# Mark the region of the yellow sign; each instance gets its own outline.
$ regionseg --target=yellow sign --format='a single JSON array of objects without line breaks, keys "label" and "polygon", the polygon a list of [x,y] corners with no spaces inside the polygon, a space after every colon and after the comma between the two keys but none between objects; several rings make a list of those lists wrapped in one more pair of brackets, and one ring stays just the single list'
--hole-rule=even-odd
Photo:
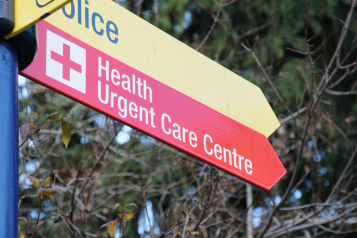
[{"label": "yellow sign", "polygon": [[[213,109],[267,136],[271,135],[280,125],[280,124],[261,90],[256,86],[234,73],[191,48],[117,4],[110,0],[75,0],[44,20],[49,23],[67,33],[107,54],[190,97]],[[181,106],[179,101],[176,106]]]},{"label": "yellow sign", "polygon": [[38,22],[54,12],[73,0],[15,0],[15,25],[13,31],[9,34],[5,36],[5,39],[8,39],[20,33]]}]

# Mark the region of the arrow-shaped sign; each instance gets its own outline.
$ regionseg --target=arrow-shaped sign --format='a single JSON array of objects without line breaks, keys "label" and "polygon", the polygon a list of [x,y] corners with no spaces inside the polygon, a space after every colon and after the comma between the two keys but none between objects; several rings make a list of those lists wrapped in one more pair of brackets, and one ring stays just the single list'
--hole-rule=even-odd
[{"label": "arrow-shaped sign", "polygon": [[259,187],[268,190],[286,173],[284,168],[267,139],[264,135],[185,95],[146,74],[87,44],[43,21],[38,24],[38,36],[39,48],[37,56],[31,65],[27,68],[21,74],[47,87],[98,111],[179,149],[212,165]]},{"label": "arrow-shaped sign", "polygon": [[197,101],[263,134],[267,137],[273,133],[280,125],[276,117],[261,90],[256,86],[174,38],[110,0],[75,0],[44,20],[49,23],[89,45],[128,65]]}]

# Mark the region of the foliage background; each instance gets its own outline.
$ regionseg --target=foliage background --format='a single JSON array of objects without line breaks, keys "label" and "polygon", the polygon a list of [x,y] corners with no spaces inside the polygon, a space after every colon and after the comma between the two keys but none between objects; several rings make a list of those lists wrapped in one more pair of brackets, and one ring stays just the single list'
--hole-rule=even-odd
[{"label": "foliage background", "polygon": [[[346,20],[352,5],[352,0],[231,0],[116,0],[119,4],[220,64],[260,87],[283,125],[269,139],[288,173],[269,193],[253,187],[252,221],[246,219],[248,210],[246,183],[234,178],[153,139],[41,86],[23,78],[19,77],[19,121],[28,122],[33,118],[36,126],[43,125],[52,107],[70,120],[76,128],[66,150],[60,138],[61,131],[58,123],[52,121],[31,140],[25,143],[20,149],[19,186],[19,202],[20,216],[29,219],[32,229],[38,214],[38,197],[27,176],[42,177],[49,172],[62,194],[43,205],[39,220],[47,222],[34,237],[101,237],[107,232],[101,225],[115,219],[114,205],[135,202],[139,207],[133,220],[128,223],[124,237],[159,237],[163,231],[168,237],[189,228],[199,231],[199,237],[251,237],[247,223],[253,224],[253,236],[278,237],[356,237],[357,219],[356,168],[357,124],[356,120],[357,110],[356,96],[357,84],[355,69],[356,57],[355,49],[357,28],[355,9],[347,29]],[[327,87],[313,111],[309,111],[320,92],[318,86],[326,83]],[[336,52],[342,59],[347,55],[344,65],[352,64],[347,68],[339,68],[336,60]],[[20,233],[23,238],[26,234],[26,222],[19,220]],[[242,43],[253,51],[261,64],[262,70],[249,50],[245,49]],[[345,27],[345,34],[340,51],[338,46]],[[331,77],[330,81],[324,78],[326,71]],[[280,101],[274,89],[282,96]]]}]

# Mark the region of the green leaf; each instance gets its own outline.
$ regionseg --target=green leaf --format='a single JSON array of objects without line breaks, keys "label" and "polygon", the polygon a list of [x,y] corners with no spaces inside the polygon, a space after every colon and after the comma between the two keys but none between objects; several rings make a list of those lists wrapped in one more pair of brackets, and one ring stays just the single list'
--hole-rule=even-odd
[{"label": "green leaf", "polygon": [[50,122],[54,120],[61,120],[61,118],[62,118],[60,113],[56,112],[53,113],[48,116],[47,117],[46,122]]},{"label": "green leaf", "polygon": [[125,211],[126,210],[130,207],[136,207],[134,208],[138,209],[137,205],[134,203],[129,203],[131,204],[127,204],[125,207]]},{"label": "green leaf", "polygon": [[120,203],[116,203],[114,207],[114,209],[118,208],[118,209],[121,213],[123,211],[122,208],[122,207]]},{"label": "green leaf", "polygon": [[199,231],[191,231],[191,233],[190,231],[191,235],[196,236],[194,235],[199,235]]},{"label": "green leaf", "polygon": [[62,118],[62,125],[61,123],[62,131],[62,140],[65,145],[66,149],[71,138],[71,134],[74,130],[75,128],[69,120],[65,118]]}]

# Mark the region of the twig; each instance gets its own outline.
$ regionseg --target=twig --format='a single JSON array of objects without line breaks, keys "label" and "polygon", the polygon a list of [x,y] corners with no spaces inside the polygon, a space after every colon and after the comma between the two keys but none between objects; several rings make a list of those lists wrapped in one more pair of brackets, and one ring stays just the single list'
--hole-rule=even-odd
[{"label": "twig", "polygon": [[219,8],[216,15],[214,17],[214,21],[210,29],[203,40],[198,46],[196,49],[197,52],[204,44],[212,32],[216,24],[222,8],[222,0],[220,0],[220,3]]},{"label": "twig", "polygon": [[33,238],[36,233],[36,230],[40,216],[41,213],[42,201],[41,197],[39,195],[39,204],[38,215],[36,223],[34,228],[32,234],[31,238]]},{"label": "twig", "polygon": [[169,215],[170,209],[171,208],[169,208],[166,214],[166,215],[161,231],[162,229],[162,232],[160,236],[157,238],[165,238],[165,230],[164,232],[165,228],[167,219]]},{"label": "twig", "polygon": [[298,115],[304,112],[304,110],[305,112],[307,108],[305,107],[302,108],[296,112],[289,116],[279,121],[281,125],[282,124],[283,124],[285,123],[291,119],[296,117]]},{"label": "twig", "polygon": [[[47,121],[41,126],[43,127],[37,128],[36,129],[32,134],[34,135],[44,128],[44,127],[47,123]],[[32,137],[31,133],[19,146],[20,149],[24,143],[31,138],[32,138]]]},{"label": "twig", "polygon": [[284,101],[279,93],[270,79],[266,72],[262,66],[260,62],[253,51],[242,43],[241,45],[249,52],[250,52],[258,65],[258,66],[266,79],[269,83],[270,85],[273,89],[279,100],[283,105],[285,109],[289,112],[290,115],[292,115],[292,113]]},{"label": "twig", "polygon": [[35,233],[37,233],[42,227],[43,226],[46,224],[47,220],[46,220],[42,223],[41,224],[38,228]]}]

